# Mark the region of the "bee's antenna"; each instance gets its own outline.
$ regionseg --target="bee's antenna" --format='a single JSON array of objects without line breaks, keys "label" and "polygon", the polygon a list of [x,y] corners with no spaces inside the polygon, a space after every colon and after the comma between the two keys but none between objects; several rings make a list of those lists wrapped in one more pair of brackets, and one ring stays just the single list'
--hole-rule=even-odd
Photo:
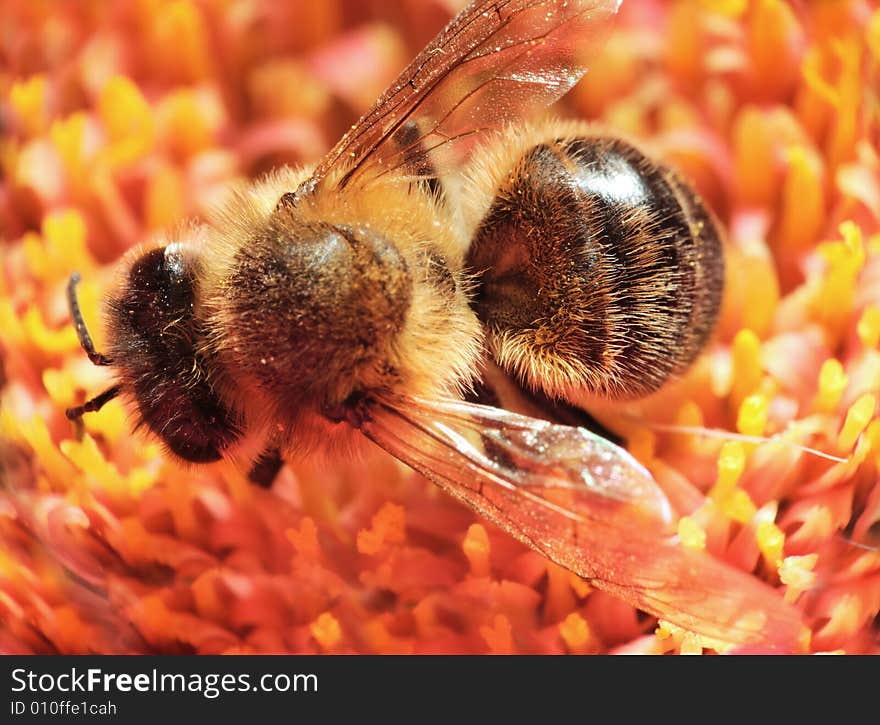
[{"label": "bee's antenna", "polygon": [[97,366],[106,366],[114,364],[110,358],[96,351],[91,337],[87,329],[80,309],[76,292],[76,286],[81,279],[79,273],[74,272],[71,276],[67,286],[67,292],[70,314],[75,327],[80,344],[92,363]]},{"label": "bee's antenna", "polygon": [[121,391],[121,385],[115,385],[96,396],[80,406],[70,408],[66,410],[66,417],[70,420],[75,421],[82,417],[85,413],[98,411],[109,401],[118,396]]},{"label": "bee's antenna", "polygon": [[[96,351],[91,337],[86,327],[79,304],[76,292],[76,286],[81,279],[79,273],[74,272],[71,276],[67,286],[67,292],[70,314],[75,327],[80,344],[92,363],[97,366],[107,366],[113,364],[112,360],[103,354]],[[79,406],[66,409],[66,417],[73,421],[77,421],[86,413],[100,410],[107,402],[119,395],[122,386],[115,385]]]}]

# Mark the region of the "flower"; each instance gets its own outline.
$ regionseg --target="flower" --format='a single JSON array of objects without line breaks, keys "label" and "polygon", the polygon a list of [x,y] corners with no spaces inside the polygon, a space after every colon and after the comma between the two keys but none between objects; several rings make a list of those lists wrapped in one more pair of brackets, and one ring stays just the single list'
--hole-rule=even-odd
[{"label": "flower", "polygon": [[[730,646],[647,617],[507,537],[380,452],[363,461],[299,462],[285,466],[271,491],[256,489],[228,464],[183,469],[131,426],[118,400],[86,419],[79,438],[63,412],[108,384],[105,372],[87,363],[68,318],[63,289],[74,268],[84,274],[79,299],[100,350],[99,302],[122,252],[218,202],[230,184],[280,164],[316,162],[461,2],[400,0],[371,15],[356,1],[251,3],[175,0],[50,5],[13,0],[0,9],[3,24],[18,30],[0,39],[0,109],[6,129],[0,143],[0,384],[0,650],[8,652],[502,652],[545,653],[730,651]],[[880,161],[879,157],[880,11],[864,0],[804,4],[777,0],[626,0],[612,35],[585,79],[560,105],[560,112],[591,118],[641,141],[688,176],[728,229],[726,295],[716,338],[685,378],[641,403],[595,412],[608,426],[626,429],[629,445],[680,509],[679,538],[769,584],[802,613],[808,651],[878,652],[874,621],[880,609],[880,556],[875,532],[880,518]],[[737,432],[747,439],[680,432],[699,426]],[[805,451],[805,445],[838,456],[836,462]]]}]

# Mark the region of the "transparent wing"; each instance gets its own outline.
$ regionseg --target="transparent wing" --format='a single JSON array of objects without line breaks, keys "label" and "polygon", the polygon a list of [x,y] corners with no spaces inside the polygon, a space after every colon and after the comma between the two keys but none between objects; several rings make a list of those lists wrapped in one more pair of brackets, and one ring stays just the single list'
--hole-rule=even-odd
[{"label": "transparent wing", "polygon": [[433,481],[493,523],[558,564],[591,581],[596,586],[649,613],[694,632],[736,644],[795,650],[802,631],[799,616],[770,586],[699,551],[683,548],[673,534],[673,517],[665,497],[648,472],[625,451],[582,428],[557,425],[489,407],[461,402],[410,399],[377,403],[360,429],[374,442]]},{"label": "transparent wing", "polygon": [[524,114],[546,106],[565,94],[586,72],[588,62],[599,46],[621,0],[482,0],[469,4],[415,59],[376,103],[328,154],[304,187],[313,188],[338,168],[346,171],[333,182],[344,187],[354,175],[380,174],[394,171],[429,177],[444,168],[453,168],[461,164],[482,134]]}]

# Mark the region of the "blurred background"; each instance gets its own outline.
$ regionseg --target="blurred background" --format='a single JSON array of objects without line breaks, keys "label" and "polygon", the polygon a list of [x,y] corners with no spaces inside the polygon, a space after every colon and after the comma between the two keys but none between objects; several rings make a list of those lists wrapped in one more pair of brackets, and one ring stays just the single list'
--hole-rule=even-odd
[{"label": "blurred background", "polygon": [[[308,462],[287,466],[273,492],[253,490],[230,468],[181,469],[141,434],[131,435],[129,418],[118,400],[85,421],[86,437],[77,440],[62,411],[107,387],[107,373],[88,364],[69,321],[63,287],[73,269],[82,272],[81,298],[87,323],[101,349],[100,301],[121,254],[221,202],[231,182],[256,177],[278,165],[315,163],[464,3],[457,0],[132,0],[127,2],[6,0],[0,9],[0,578],[0,650],[15,652],[685,652],[723,650],[724,646],[658,623],[586,584],[512,541],[385,457],[318,468]],[[722,319],[712,348],[679,385],[627,411],[664,422],[717,427],[752,435],[780,434],[849,459],[835,464],[789,449],[660,434],[627,422],[631,450],[660,481],[705,501],[683,519],[682,537],[767,582],[800,608],[813,636],[806,649],[876,652],[880,567],[871,533],[880,518],[880,421],[880,177],[878,115],[880,12],[869,0],[625,0],[611,36],[585,79],[554,111],[596,121],[641,141],[689,177],[728,229],[728,275]]]}]

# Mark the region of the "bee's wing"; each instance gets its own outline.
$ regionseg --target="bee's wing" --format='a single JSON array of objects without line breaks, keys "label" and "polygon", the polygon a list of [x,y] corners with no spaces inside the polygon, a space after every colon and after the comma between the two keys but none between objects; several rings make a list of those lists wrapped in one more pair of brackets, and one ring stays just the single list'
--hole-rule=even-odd
[{"label": "bee's wing", "polygon": [[798,613],[767,585],[703,552],[682,547],[672,533],[673,519],[668,502],[648,472],[624,450],[582,428],[552,424],[494,408],[461,402],[408,399],[377,404],[361,429],[374,442],[433,481],[493,523],[558,564],[591,581],[596,586],[649,613],[700,634],[741,645],[751,644],[794,651],[802,633]]},{"label": "bee's wing", "polygon": [[621,0],[477,0],[466,7],[416,58],[322,161],[305,187],[314,187],[339,168],[346,173],[332,177],[335,184],[344,187],[355,174],[368,175],[407,169],[414,175],[433,176],[437,169],[459,166],[480,135],[532,110],[545,107],[566,93],[585,74],[588,64]]}]

